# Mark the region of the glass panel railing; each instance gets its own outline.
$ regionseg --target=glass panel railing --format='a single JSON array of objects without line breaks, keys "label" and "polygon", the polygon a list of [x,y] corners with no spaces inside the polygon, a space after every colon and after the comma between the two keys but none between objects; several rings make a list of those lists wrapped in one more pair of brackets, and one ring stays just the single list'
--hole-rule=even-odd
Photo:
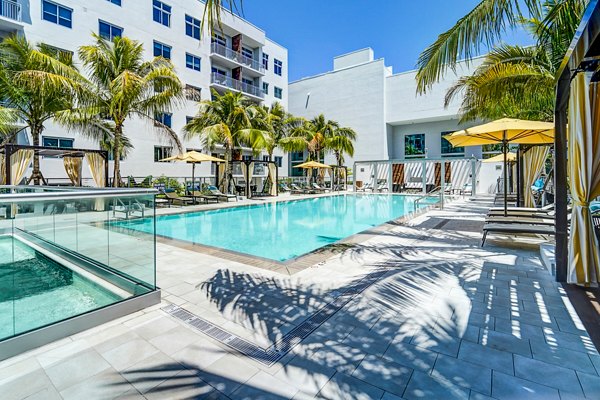
[{"label": "glass panel railing", "polygon": [[217,84],[225,87],[243,92],[260,98],[264,98],[264,93],[261,89],[254,85],[249,84],[219,73],[214,73],[214,71],[211,75],[211,83]]},{"label": "glass panel railing", "polygon": [[261,62],[225,46],[219,43],[213,42],[211,45],[211,53],[216,54],[243,65],[256,71],[263,73],[265,72],[265,69]]},{"label": "glass panel railing", "polygon": [[[155,189],[115,189],[101,190],[0,187],[0,340],[118,302],[156,289],[155,272]],[[128,228],[134,224],[145,224],[145,234]]]}]

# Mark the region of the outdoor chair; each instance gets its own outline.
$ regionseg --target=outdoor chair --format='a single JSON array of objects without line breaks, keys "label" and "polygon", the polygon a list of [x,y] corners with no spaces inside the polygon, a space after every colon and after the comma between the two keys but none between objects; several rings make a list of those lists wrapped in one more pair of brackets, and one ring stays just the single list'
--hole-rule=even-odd
[{"label": "outdoor chair", "polygon": [[190,197],[184,197],[180,196],[175,192],[165,191],[164,194],[166,199],[169,201],[170,205],[177,204],[182,206],[187,205],[193,204],[194,203],[194,199]]},{"label": "outdoor chair", "polygon": [[517,235],[520,234],[534,234],[547,236],[551,236],[555,235],[555,225],[545,225],[522,223],[486,223],[483,227],[483,235],[481,245],[483,247],[485,243],[488,233],[513,234]]},{"label": "outdoor chair", "polygon": [[237,196],[232,194],[226,194],[221,192],[217,187],[210,185],[207,188],[208,192],[213,195],[217,197],[219,199],[224,199],[224,201],[229,202],[230,199],[235,199],[233,200],[237,201]]},{"label": "outdoor chair", "polygon": [[311,188],[318,192],[323,193],[327,192],[329,189],[324,188],[319,185],[318,184],[313,182],[311,186],[313,187]]},{"label": "outdoor chair", "polygon": [[486,223],[494,223],[505,224],[509,223],[516,224],[528,224],[545,225],[549,225],[553,226],[555,224],[555,220],[551,217],[546,218],[538,217],[525,217],[510,215],[506,216],[506,217],[498,215],[494,215],[486,217]]},{"label": "outdoor chair", "polygon": [[293,190],[287,186],[288,185],[284,183],[280,183],[279,186],[279,191],[282,192],[290,192]]},{"label": "outdoor chair", "polygon": [[306,194],[307,192],[306,190],[301,188],[297,185],[296,184],[292,184],[290,185],[291,189],[290,190],[291,194]]},{"label": "outdoor chair", "polygon": [[218,196],[217,196],[210,194],[204,193],[200,191],[194,190],[196,191],[192,191],[191,197],[195,200],[199,201],[203,201],[206,203],[213,201],[218,204],[219,200]]}]

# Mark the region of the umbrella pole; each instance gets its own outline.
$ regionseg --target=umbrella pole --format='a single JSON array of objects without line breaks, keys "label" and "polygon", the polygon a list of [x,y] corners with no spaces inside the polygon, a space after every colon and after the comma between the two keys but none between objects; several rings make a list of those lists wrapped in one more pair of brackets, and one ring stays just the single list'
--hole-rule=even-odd
[{"label": "umbrella pole", "polygon": [[195,162],[193,162],[192,165],[192,180],[191,193],[193,193],[195,189],[195,182],[194,184],[195,176]]},{"label": "umbrella pole", "polygon": [[504,180],[503,184],[504,188],[504,216],[507,217],[507,192],[508,188],[507,173],[507,149],[508,147],[506,137],[506,131],[504,131],[503,138],[503,144],[504,166]]}]

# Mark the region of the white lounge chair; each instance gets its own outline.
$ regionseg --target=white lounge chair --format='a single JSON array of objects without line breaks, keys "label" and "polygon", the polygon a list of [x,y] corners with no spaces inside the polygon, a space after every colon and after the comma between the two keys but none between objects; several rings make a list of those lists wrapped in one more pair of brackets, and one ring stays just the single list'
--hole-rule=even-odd
[{"label": "white lounge chair", "polygon": [[552,225],[537,225],[517,223],[486,223],[483,228],[483,234],[481,246],[484,246],[488,233],[521,234],[533,234],[549,236],[555,235],[555,227]]}]

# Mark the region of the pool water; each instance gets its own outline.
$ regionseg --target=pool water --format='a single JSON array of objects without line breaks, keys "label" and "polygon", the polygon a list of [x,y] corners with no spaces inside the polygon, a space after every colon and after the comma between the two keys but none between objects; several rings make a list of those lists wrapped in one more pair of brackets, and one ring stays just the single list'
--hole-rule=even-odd
[{"label": "pool water", "polygon": [[[353,195],[340,195],[239,207],[162,216],[156,217],[156,234],[170,238],[212,246],[278,261],[285,261],[305,254],[370,228],[401,217],[415,210],[415,201],[419,196],[395,195],[355,194]],[[154,234],[152,221],[148,219],[141,219],[126,222],[126,228]],[[419,209],[436,202],[438,198],[426,198],[419,201]]]},{"label": "pool water", "polygon": [[21,333],[114,303],[123,298],[85,278],[68,268],[38,252],[24,243],[10,236],[2,236],[0,240],[0,340]]}]

